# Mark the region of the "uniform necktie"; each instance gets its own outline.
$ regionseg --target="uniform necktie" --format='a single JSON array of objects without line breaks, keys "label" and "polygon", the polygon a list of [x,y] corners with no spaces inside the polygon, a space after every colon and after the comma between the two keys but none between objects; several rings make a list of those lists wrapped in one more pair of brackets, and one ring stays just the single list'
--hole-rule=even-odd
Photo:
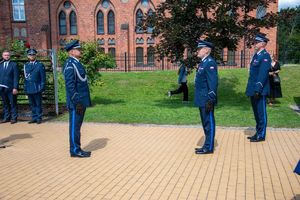
[{"label": "uniform necktie", "polygon": [[7,69],[8,63],[9,62],[4,62],[4,68]]}]

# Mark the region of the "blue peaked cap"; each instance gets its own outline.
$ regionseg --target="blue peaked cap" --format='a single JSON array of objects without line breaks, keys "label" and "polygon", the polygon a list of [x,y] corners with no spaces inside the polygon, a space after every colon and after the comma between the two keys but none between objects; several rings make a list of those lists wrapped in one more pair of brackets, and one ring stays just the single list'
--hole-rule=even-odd
[{"label": "blue peaked cap", "polygon": [[266,44],[269,40],[266,36],[260,33],[258,33],[257,35],[256,33],[255,40],[255,41],[262,42],[266,42]]},{"label": "blue peaked cap", "polygon": [[37,53],[37,51],[36,50],[32,48],[33,49],[29,49],[26,51],[27,55],[36,55]]},{"label": "blue peaked cap", "polygon": [[198,43],[197,48],[201,48],[205,47],[212,48],[210,49],[214,48],[214,45],[210,42],[202,40],[199,40]]},{"label": "blue peaked cap", "polygon": [[76,48],[81,48],[80,43],[79,45],[79,40],[74,40],[65,45],[64,49],[67,51],[69,51]]}]

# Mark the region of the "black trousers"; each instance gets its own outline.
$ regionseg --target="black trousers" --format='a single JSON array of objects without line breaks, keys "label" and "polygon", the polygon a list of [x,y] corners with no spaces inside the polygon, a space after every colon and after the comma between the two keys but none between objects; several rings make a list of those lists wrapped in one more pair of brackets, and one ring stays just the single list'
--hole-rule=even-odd
[{"label": "black trousers", "polygon": [[178,89],[171,91],[170,90],[171,94],[171,95],[176,94],[183,93],[183,101],[188,101],[188,91],[187,82],[181,82],[181,84]]},{"label": "black trousers", "polygon": [[18,115],[17,110],[17,95],[13,95],[12,90],[6,88],[0,87],[0,94],[2,98],[3,109],[4,113],[3,119],[6,120],[17,120]]}]

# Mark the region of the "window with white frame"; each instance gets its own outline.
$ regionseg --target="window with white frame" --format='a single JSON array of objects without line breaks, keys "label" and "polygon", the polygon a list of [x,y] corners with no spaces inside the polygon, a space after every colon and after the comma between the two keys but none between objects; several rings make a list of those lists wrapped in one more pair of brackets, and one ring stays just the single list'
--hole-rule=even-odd
[{"label": "window with white frame", "polygon": [[23,21],[27,20],[25,18],[25,9],[24,0],[12,0],[13,16],[13,20],[16,21]]}]

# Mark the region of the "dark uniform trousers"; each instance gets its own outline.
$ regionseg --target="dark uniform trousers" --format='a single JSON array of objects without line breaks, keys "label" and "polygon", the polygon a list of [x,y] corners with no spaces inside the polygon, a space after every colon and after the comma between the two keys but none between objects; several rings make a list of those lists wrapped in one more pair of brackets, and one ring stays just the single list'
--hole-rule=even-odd
[{"label": "dark uniform trousers", "polygon": [[[194,101],[196,106],[200,109],[200,116],[205,136],[205,142],[203,147],[210,151],[214,150],[215,126],[214,107],[217,103],[217,95],[218,79],[217,64],[214,59],[210,56],[206,57],[199,65],[196,73],[195,80],[195,97]],[[206,105],[209,101],[213,101],[213,106],[212,111],[208,112],[207,113],[205,109]]]},{"label": "dark uniform trousers", "polygon": [[[76,59],[70,56],[65,63],[63,71],[65,80],[66,88],[67,104],[69,112],[69,130],[70,154],[76,154],[81,151],[81,141],[80,143],[81,136],[81,132],[80,132],[83,121],[86,108],[91,106],[90,94],[88,84],[86,73],[83,65]],[[80,104],[84,109],[82,113],[80,114],[76,112],[76,107]]]},{"label": "dark uniform trousers", "polygon": [[200,112],[200,116],[202,123],[203,128],[205,136],[205,141],[203,147],[207,148],[209,151],[213,151],[214,147],[215,129],[215,123],[214,110],[208,113],[205,111],[205,107],[199,107]]},{"label": "dark uniform trousers", "polygon": [[81,137],[81,133],[80,132],[84,117],[84,114],[86,109],[84,109],[84,111],[82,115],[78,114],[75,109],[69,109],[69,134],[70,152],[73,153],[79,153],[77,152],[81,151],[81,145],[80,141]]},{"label": "dark uniform trousers", "polygon": [[253,111],[255,117],[256,125],[256,131],[257,135],[263,138],[265,138],[266,134],[267,122],[266,101],[266,96],[262,96],[258,99],[255,99],[252,95],[250,98]]},{"label": "dark uniform trousers", "polygon": [[37,93],[35,94],[28,94],[28,97],[32,113],[31,115],[32,119],[38,121],[42,120],[42,93]]},{"label": "dark uniform trousers", "polygon": [[18,89],[19,85],[19,72],[18,67],[16,63],[11,61],[0,62],[0,94],[2,98],[2,102],[4,114],[4,120],[17,120],[17,95],[13,95],[13,89]]},{"label": "dark uniform trousers", "polygon": [[295,173],[299,175],[300,175],[300,159],[294,170]]}]

